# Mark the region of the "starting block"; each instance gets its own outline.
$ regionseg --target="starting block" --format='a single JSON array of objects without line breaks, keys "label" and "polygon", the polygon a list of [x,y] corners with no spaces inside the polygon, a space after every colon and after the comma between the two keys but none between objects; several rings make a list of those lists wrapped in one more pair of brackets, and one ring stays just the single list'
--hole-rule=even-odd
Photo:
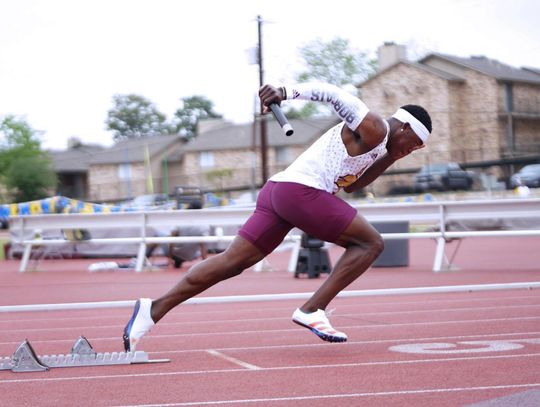
[{"label": "starting block", "polygon": [[10,370],[13,372],[28,372],[47,371],[51,368],[72,367],[81,367],[115,365],[143,364],[148,363],[162,363],[169,362],[171,359],[158,359],[150,360],[148,355],[145,351],[100,353],[96,352],[84,336],[80,336],[74,344],[70,354],[48,355],[38,356],[31,345],[28,340],[23,341],[11,357],[0,357],[0,370]]}]

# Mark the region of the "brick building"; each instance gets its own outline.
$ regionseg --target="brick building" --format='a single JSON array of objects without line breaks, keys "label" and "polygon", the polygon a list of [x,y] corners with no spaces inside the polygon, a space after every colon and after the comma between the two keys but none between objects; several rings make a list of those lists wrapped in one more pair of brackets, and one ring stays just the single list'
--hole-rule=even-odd
[{"label": "brick building", "polygon": [[102,145],[86,144],[75,138],[68,139],[68,148],[65,150],[58,150],[48,151],[53,162],[58,181],[58,185],[57,190],[52,192],[57,195],[62,195],[76,199],[85,200],[89,199],[89,186],[88,173],[92,159],[102,153],[106,149]]},{"label": "brick building", "polygon": [[129,198],[149,193],[149,180],[151,179],[154,192],[162,192],[168,190],[170,183],[170,174],[176,173],[183,145],[182,139],[177,136],[166,135],[124,140],[94,156],[89,163],[88,176],[89,200],[96,201],[111,201]]},{"label": "brick building", "polygon": [[[467,168],[484,167],[489,163],[500,165],[490,170],[500,177],[507,177],[514,169],[514,165],[504,165],[504,163],[524,163],[540,161],[540,74],[538,70],[525,68],[519,69],[482,56],[465,58],[435,53],[429,55],[416,62],[410,62],[404,59],[404,47],[393,44],[385,44],[379,51],[381,71],[359,85],[361,97],[370,108],[386,116],[391,115],[397,107],[409,103],[422,105],[429,111],[433,121],[433,133],[427,147],[402,160],[391,168],[396,172],[414,171],[423,164],[452,161],[460,163]],[[375,187],[380,194],[395,185],[410,181],[410,174],[384,177]]]},{"label": "brick building", "polygon": [[[416,62],[407,61],[405,47],[386,43],[379,51],[379,71],[358,86],[361,98],[370,108],[386,117],[390,116],[399,106],[410,103],[423,105],[431,114],[434,129],[427,148],[418,151],[391,167],[390,172],[367,188],[379,194],[384,194],[394,187],[412,184],[412,175],[424,164],[453,161],[478,172],[488,171],[500,178],[506,178],[523,165],[540,161],[540,70],[533,68],[516,68],[485,57],[464,58],[436,53],[430,54]],[[260,142],[259,129],[253,123],[233,124],[218,119],[201,122],[197,137],[185,144],[178,136],[162,136],[122,141],[103,151],[74,150],[68,158],[60,153],[54,161],[58,170],[77,175],[77,195],[95,201],[123,199],[147,193],[148,167],[144,160],[147,146],[155,192],[172,192],[175,185],[190,185],[213,191],[248,189],[261,183]],[[268,120],[268,174],[271,175],[287,166],[316,139],[338,121],[334,116],[293,121],[294,136],[285,138],[276,122]]]},{"label": "brick building", "polygon": [[[184,146],[182,162],[178,174],[174,179],[176,185],[196,185],[206,190],[233,190],[248,189],[254,185],[261,185],[262,181],[261,170],[259,125],[255,126],[251,123],[238,125],[221,120],[210,120],[202,123],[198,131],[198,136]],[[313,142],[327,130],[338,122],[335,117],[328,117],[290,121],[295,130],[293,137],[286,137],[282,132],[278,124],[270,119],[267,126],[267,163],[269,176],[285,168]]]}]

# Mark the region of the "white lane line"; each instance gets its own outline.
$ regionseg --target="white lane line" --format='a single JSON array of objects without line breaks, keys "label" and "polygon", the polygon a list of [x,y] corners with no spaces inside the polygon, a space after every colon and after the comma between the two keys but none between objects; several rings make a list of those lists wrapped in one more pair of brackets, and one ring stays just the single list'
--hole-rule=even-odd
[{"label": "white lane line", "polygon": [[[513,341],[511,337],[527,335],[540,335],[540,331],[534,331],[532,332],[493,333],[489,334],[463,335],[413,338],[401,338],[355,341],[349,341],[341,346],[349,346],[347,347],[371,345],[407,342],[432,341],[467,339],[490,338],[499,338],[497,337],[509,338],[506,340]],[[213,350],[218,352],[237,351],[270,350],[283,349],[314,348],[318,348],[332,346],[327,343],[317,342],[318,343],[294,344],[273,345],[259,346],[229,347],[216,348]],[[186,349],[182,350],[152,351],[147,353],[153,356],[159,355],[164,357],[174,354],[188,354],[206,352],[208,349]],[[526,341],[530,339],[522,339],[522,341]],[[70,344],[74,341],[70,339]],[[112,339],[117,340],[117,338]]]},{"label": "white lane line", "polygon": [[217,357],[230,362],[234,364],[238,365],[247,369],[254,370],[260,370],[261,368],[238,359],[224,354],[216,350],[211,349],[207,349],[206,352],[213,356]]},{"label": "white lane line", "polygon": [[[501,333],[488,334],[466,335],[430,337],[416,338],[404,338],[386,339],[359,341],[348,341],[343,346],[358,346],[374,344],[381,344],[405,342],[432,341],[483,338],[491,338],[528,335],[540,335],[540,332],[523,332]],[[319,342],[318,343],[300,344],[293,344],[273,345],[259,346],[229,347],[217,348],[214,350],[223,351],[243,351],[262,350],[285,349],[324,347],[332,346],[327,343]],[[196,353],[204,351],[203,349],[190,349],[186,350],[176,350],[158,351],[148,352],[152,355],[161,355],[191,353]],[[527,341],[531,339],[536,340],[536,338],[529,338],[520,340]],[[514,339],[508,337],[507,341],[513,341]]]},{"label": "white lane line", "polygon": [[[409,322],[401,323],[381,323],[366,325],[355,325],[339,326],[340,329],[370,329],[404,327],[424,326],[458,324],[475,324],[497,322],[530,321],[540,319],[540,316],[532,317],[497,318],[485,319],[460,320],[440,321]],[[145,338],[146,342],[150,339],[154,340],[162,338],[174,338],[202,336],[207,337],[215,335],[219,336],[232,335],[260,334],[264,333],[266,334],[287,333],[298,332],[298,328],[292,328],[290,329],[254,330],[230,331],[203,332],[191,333],[151,335]],[[73,342],[75,338],[65,339],[35,340],[30,339],[31,343],[69,342]],[[88,338],[92,341],[105,340],[113,340],[117,341],[119,336],[112,337]],[[20,344],[21,341],[10,341],[6,342],[0,342],[0,345],[9,345]]]},{"label": "white lane line", "polygon": [[124,405],[116,407],[171,407],[194,406],[212,405],[235,404],[269,403],[276,402],[300,401],[309,400],[323,400],[345,398],[351,398],[391,396],[401,396],[423,394],[474,391],[480,391],[506,389],[529,388],[540,387],[540,383],[533,383],[531,384],[497,385],[489,386],[467,387],[455,388],[404,390],[380,392],[362,393],[329,394],[323,395],[298,396],[254,399],[223,400],[217,401],[188,402],[161,404]]},{"label": "white lane line", "polygon": [[163,404],[143,404],[116,406],[119,407],[171,407],[194,406],[212,405],[237,404],[266,403],[311,400],[322,400],[346,398],[382,397],[389,396],[401,396],[422,394],[445,393],[456,392],[479,391],[508,389],[529,388],[540,387],[540,383],[532,383],[530,384],[518,384],[468,387],[449,388],[427,389],[405,390],[378,392],[352,393],[300,396],[284,397],[249,399],[226,400],[212,401],[186,402]]},{"label": "white lane line", "polygon": [[[211,370],[181,371],[129,374],[85,376],[79,376],[47,378],[14,379],[0,380],[0,385],[7,384],[37,382],[53,382],[95,380],[108,380],[112,379],[157,377],[172,376],[222,374],[240,373],[284,371],[291,370],[308,370],[338,368],[373,367],[384,366],[407,365],[435,363],[440,363],[487,360],[510,359],[540,357],[540,353],[531,353],[527,354],[459,357],[440,358],[385,361],[365,362],[338,364],[310,365],[303,365],[272,367],[268,368],[262,367],[256,370],[242,369],[219,369]],[[8,374],[13,375],[10,371]]]},{"label": "white lane line", "polygon": [[[369,313],[360,312],[360,314],[342,313],[337,313],[333,315],[338,318],[357,318],[361,320],[374,316],[397,315],[406,315],[431,313],[448,313],[468,311],[491,311],[515,309],[527,309],[540,307],[540,304],[532,305],[495,306],[491,307],[476,307],[456,308],[436,309],[420,310],[398,311],[368,312]],[[244,323],[255,322],[279,321],[288,319],[288,316],[261,318],[245,318],[221,320],[210,320],[183,322],[161,322],[160,326],[174,327],[175,326],[202,326],[207,325]],[[2,329],[2,333],[7,333],[26,332],[30,330],[33,332],[54,331],[70,331],[76,329],[114,329],[125,326],[124,320],[122,323],[117,325],[80,326],[60,327],[34,328],[34,327],[11,329]],[[10,325],[14,322],[10,320]]]},{"label": "white lane line", "polygon": [[[474,302],[479,303],[484,302],[526,300],[539,298],[531,292],[524,291],[520,292],[524,295],[515,295],[515,292],[498,292],[486,291],[476,293],[476,297],[481,296],[483,298],[468,298],[471,294],[461,292],[455,293],[463,298],[446,298],[453,293],[445,294],[445,298],[439,298],[431,300],[425,299],[404,300],[399,298],[392,300],[387,300],[381,297],[365,297],[359,305],[355,298],[345,297],[338,297],[333,301],[343,303],[342,307],[349,307],[356,308],[359,306],[373,306],[414,305],[419,303],[424,304],[452,304],[464,302],[468,304]],[[49,317],[53,313],[68,315],[77,315],[77,317],[64,317],[50,318],[51,320],[80,319],[88,318],[95,319],[95,310],[57,310],[39,311],[40,318],[26,319],[20,318],[28,313],[10,313],[0,314],[0,319],[7,321],[40,321]],[[216,304],[198,304],[196,308],[190,307],[190,313],[203,314],[230,314],[230,311],[219,309],[210,309],[216,307]],[[111,308],[107,313],[110,316],[124,316],[126,311],[120,308],[116,309]],[[291,306],[272,306],[268,304],[265,309],[274,311],[289,310]],[[258,312],[256,308],[246,309],[243,303],[242,306],[242,312]],[[171,312],[171,315],[182,312],[181,311]],[[497,293],[495,297],[487,295]],[[191,304],[185,304],[182,308],[188,306]]]},{"label": "white lane line", "polygon": [[[499,333],[448,336],[399,338],[357,341],[347,341],[347,343],[342,345],[350,347],[368,345],[407,342],[430,341],[465,339],[494,338],[503,337],[503,338],[528,335],[540,335],[540,331],[535,331],[531,332],[521,332]],[[287,349],[310,348],[316,348],[332,346],[324,342],[319,342],[315,343],[295,344],[272,345],[216,348],[213,350],[222,352],[233,351],[243,351],[264,350]],[[153,356],[161,355],[165,356],[173,354],[185,354],[206,352],[206,349],[183,349],[181,350],[174,350],[152,351],[147,353]],[[97,338],[97,340],[102,339],[114,339],[116,342],[118,338]],[[73,343],[72,339],[68,342]],[[513,340],[512,337],[507,340]]]},{"label": "white lane line", "polygon": [[[493,298],[475,298],[449,299],[413,301],[396,301],[366,302],[350,304],[339,304],[340,309],[349,308],[356,309],[360,308],[360,313],[364,307],[383,306],[397,306],[410,305],[443,304],[447,303],[452,304],[464,302],[468,303],[475,302],[492,302],[495,300],[522,300],[537,299],[537,296],[523,296],[499,297]],[[82,316],[58,318],[54,318],[44,317],[51,315],[52,311],[45,312],[40,318],[25,319],[21,318],[21,313],[9,319],[10,314],[0,315],[0,323],[24,322],[65,321],[97,320],[122,318],[126,317],[126,311],[116,312],[112,310],[105,315],[99,316]],[[189,315],[212,315],[223,314],[230,315],[232,311],[214,310],[199,310],[189,309]],[[291,310],[291,306],[269,307],[265,306],[265,311],[272,312],[287,311]],[[169,319],[184,315],[183,311],[178,310],[168,314]],[[350,298],[336,298],[335,302],[347,302],[351,300]],[[85,313],[89,313],[93,310],[86,310],[80,311],[72,310],[67,312],[73,314],[78,312]],[[255,308],[243,309],[242,312],[260,312]],[[523,304],[523,306],[538,306],[538,304]]]}]

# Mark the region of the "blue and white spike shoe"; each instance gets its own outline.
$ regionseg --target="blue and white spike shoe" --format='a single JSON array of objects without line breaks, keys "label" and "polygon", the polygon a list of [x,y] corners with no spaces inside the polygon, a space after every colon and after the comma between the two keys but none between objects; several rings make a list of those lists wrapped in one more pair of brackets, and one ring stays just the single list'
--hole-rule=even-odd
[{"label": "blue and white spike shoe", "polygon": [[123,338],[124,348],[126,352],[134,352],[139,341],[155,324],[151,316],[151,312],[152,300],[148,298],[142,298],[136,301],[133,313],[124,330]]}]

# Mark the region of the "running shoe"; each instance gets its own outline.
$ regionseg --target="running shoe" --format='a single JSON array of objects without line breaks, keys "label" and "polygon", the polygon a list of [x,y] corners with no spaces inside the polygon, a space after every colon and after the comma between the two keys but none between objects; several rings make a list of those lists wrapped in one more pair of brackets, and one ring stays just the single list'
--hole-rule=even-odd
[{"label": "running shoe", "polygon": [[303,326],[309,329],[324,341],[333,342],[343,342],[347,341],[347,335],[334,329],[331,325],[324,310],[320,309],[312,313],[304,313],[299,308],[293,313],[292,320],[297,324]]},{"label": "running shoe", "polygon": [[136,301],[132,317],[128,322],[124,330],[123,339],[124,347],[126,352],[134,352],[139,341],[153,326],[155,324],[151,317],[151,311],[152,301],[148,298],[142,298]]}]

